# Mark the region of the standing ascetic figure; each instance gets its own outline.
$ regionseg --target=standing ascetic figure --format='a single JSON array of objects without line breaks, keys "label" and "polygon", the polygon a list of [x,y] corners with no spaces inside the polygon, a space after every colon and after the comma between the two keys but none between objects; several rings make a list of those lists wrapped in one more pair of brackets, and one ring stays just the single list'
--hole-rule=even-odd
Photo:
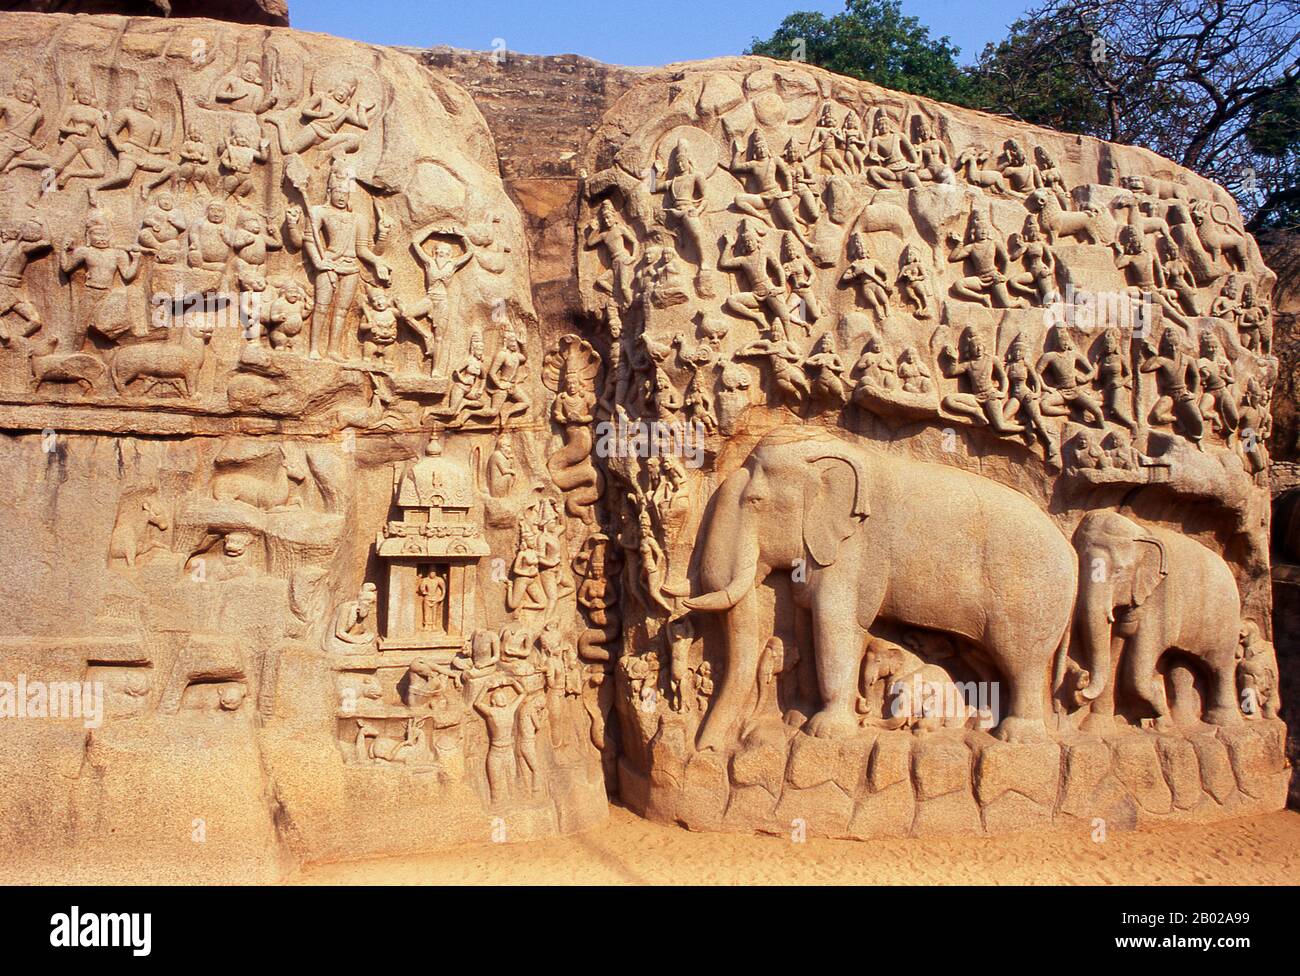
[{"label": "standing ascetic figure", "polygon": [[1009,689],[1005,713],[995,733],[1003,739],[1026,740],[1043,737],[1046,684],[1053,653],[1068,640],[1077,562],[1067,539],[1033,502],[1008,487],[949,466],[908,460],[859,447],[810,428],[786,427],[768,434],[716,491],[697,543],[699,594],[684,601],[691,610],[725,613],[726,665],[722,685],[699,733],[699,748],[727,749],[753,704],[761,639],[757,588],[772,572],[801,568],[802,580],[790,584],[794,604],[808,615],[822,708],[807,721],[806,732],[820,736],[846,735],[858,727],[854,707],[861,654],[869,628],[878,618],[959,635],[986,652]]}]

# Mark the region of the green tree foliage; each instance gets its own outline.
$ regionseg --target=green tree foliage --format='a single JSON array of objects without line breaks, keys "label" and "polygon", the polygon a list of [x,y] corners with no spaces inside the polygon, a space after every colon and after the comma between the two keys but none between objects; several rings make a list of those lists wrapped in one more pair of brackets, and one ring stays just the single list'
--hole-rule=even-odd
[{"label": "green tree foliage", "polygon": [[1300,5],[1294,0],[1049,0],[1012,26],[1006,40],[986,48],[975,70],[976,104],[983,108],[1054,128],[1094,135],[1118,143],[1144,146],[1233,189],[1255,227],[1288,222],[1287,210],[1293,213],[1300,173],[1296,163],[1300,140],[1295,98],[1300,77]]},{"label": "green tree foliage", "polygon": [[968,103],[972,81],[956,62],[960,52],[945,36],[934,39],[917,18],[902,14],[901,0],[847,0],[844,12],[829,18],[817,12],[797,12],[786,17],[769,39],[755,39],[746,53],[805,62],[896,90],[961,104]]}]

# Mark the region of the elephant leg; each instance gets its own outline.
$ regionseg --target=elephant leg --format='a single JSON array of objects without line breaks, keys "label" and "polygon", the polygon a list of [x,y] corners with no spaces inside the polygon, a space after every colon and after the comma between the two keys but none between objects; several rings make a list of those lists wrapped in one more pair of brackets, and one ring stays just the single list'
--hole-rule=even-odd
[{"label": "elephant leg", "polygon": [[857,731],[857,722],[854,708],[861,655],[867,633],[858,624],[852,611],[853,603],[849,600],[827,599],[823,599],[814,610],[813,622],[816,666],[822,707],[805,725],[805,732],[820,737],[842,736]]},{"label": "elephant leg", "polygon": [[[1036,741],[1046,738],[1044,703],[1053,657],[1060,638],[1047,639],[1026,633],[1026,628],[1005,610],[991,617],[981,643],[1000,674],[999,705],[1003,716],[992,734],[1000,740],[1017,742]],[[1006,693],[1004,701],[1001,693],[1004,689]]]},{"label": "elephant leg", "polygon": [[1126,659],[1127,668],[1131,685],[1135,693],[1154,710],[1156,728],[1167,728],[1171,723],[1162,677],[1157,673],[1156,668],[1159,656],[1166,649],[1160,635],[1149,626],[1140,626],[1131,643]]},{"label": "elephant leg", "polygon": [[1205,719],[1208,723],[1221,726],[1241,724],[1243,719],[1237,695],[1235,644],[1212,657],[1206,657],[1207,670],[1209,681]]}]

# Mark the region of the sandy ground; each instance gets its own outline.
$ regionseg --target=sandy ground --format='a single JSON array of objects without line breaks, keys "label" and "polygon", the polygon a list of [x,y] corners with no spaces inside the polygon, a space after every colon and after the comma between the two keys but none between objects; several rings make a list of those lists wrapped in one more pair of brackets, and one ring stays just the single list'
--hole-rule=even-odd
[{"label": "sandy ground", "polygon": [[781,838],[696,833],[643,820],[616,806],[607,825],[579,835],[523,845],[492,844],[415,857],[320,865],[307,868],[295,881],[307,884],[895,884],[1300,884],[1300,812],[1292,811],[1210,825],[1176,826],[1129,833],[1112,832],[1103,843],[1094,842],[1090,836],[1035,835],[939,840],[881,840],[868,843],[811,839],[800,844]]}]

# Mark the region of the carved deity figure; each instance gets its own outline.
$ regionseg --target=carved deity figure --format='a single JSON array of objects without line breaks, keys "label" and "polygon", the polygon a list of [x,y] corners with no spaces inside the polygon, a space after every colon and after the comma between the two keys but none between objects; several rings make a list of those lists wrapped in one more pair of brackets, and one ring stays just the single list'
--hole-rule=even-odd
[{"label": "carved deity figure", "polygon": [[[450,243],[443,241],[436,242],[431,255],[423,246],[435,234],[452,234],[452,232],[433,225],[416,232],[412,240],[412,250],[424,269],[425,283],[425,296],[417,301],[399,308],[401,318],[421,339],[433,374],[441,363],[445,329],[450,317],[449,290],[454,275],[468,264],[474,257],[473,245],[464,234],[454,233],[464,244],[464,252],[457,257]],[[421,324],[421,319],[428,322],[427,328]]]},{"label": "carved deity figure", "polygon": [[891,116],[883,110],[879,110],[876,115],[873,128],[873,135],[868,144],[866,155],[866,176],[878,187],[884,189],[900,184],[905,187],[912,188],[921,185],[917,173],[919,162],[916,151],[907,137],[898,128]]},{"label": "carved deity figure", "polygon": [[1009,243],[1008,258],[1011,262],[1022,261],[1025,272],[1011,276],[1007,282],[1011,290],[1035,300],[1040,304],[1047,306],[1061,301],[1061,295],[1056,283],[1058,263],[1055,252],[1043,236],[1037,215],[1030,213],[1026,218],[1020,236],[1013,235]]},{"label": "carved deity figure", "polygon": [[[300,107],[281,114],[268,116],[268,121],[278,130],[280,151],[286,155],[297,155],[317,145],[323,153],[354,153],[359,149],[362,138],[371,125],[376,107],[373,103],[363,103],[358,94],[358,83],[355,78],[343,81],[327,91],[313,92]],[[295,122],[303,123],[294,131]],[[362,131],[350,131],[349,126]]]},{"label": "carved deity figure", "polygon": [[1020,299],[1013,299],[1008,292],[1006,271],[1009,260],[1005,246],[992,238],[992,231],[987,221],[979,211],[972,211],[965,244],[953,233],[946,236],[951,249],[947,259],[952,263],[964,263],[973,273],[954,283],[951,290],[954,296],[996,308],[1010,308],[1025,307],[1027,303]]},{"label": "carved deity figure", "polygon": [[1203,416],[1213,421],[1220,433],[1227,437],[1238,428],[1240,419],[1236,393],[1234,389],[1236,377],[1232,363],[1225,354],[1216,336],[1211,332],[1203,332],[1200,337],[1200,355],[1197,365],[1202,393],[1200,408]]},{"label": "carved deity figure", "polygon": [[1044,383],[1037,370],[1027,357],[1027,343],[1022,334],[1018,334],[1011,343],[1006,354],[1005,370],[1008,382],[1008,397],[1006,407],[1007,420],[1019,419],[1024,428],[1024,437],[1027,443],[1037,438],[1043,448],[1046,462],[1049,467],[1056,470],[1061,468],[1060,450],[1056,439],[1046,423],[1040,404],[1044,393]]},{"label": "carved deity figure", "polygon": [[887,312],[891,287],[886,269],[868,254],[865,237],[861,232],[856,231],[849,237],[848,248],[849,263],[839,280],[840,287],[855,286],[859,303],[870,310],[878,319],[883,318]]},{"label": "carved deity figure", "polygon": [[68,242],[60,254],[60,267],[65,275],[70,275],[79,268],[85,269],[84,285],[87,290],[88,310],[74,321],[72,339],[68,346],[68,352],[78,352],[84,344],[88,331],[93,327],[106,334],[117,335],[130,325],[107,321],[100,314],[109,311],[111,291],[119,279],[124,286],[134,280],[140,266],[140,249],[135,245],[125,249],[111,245],[109,226],[101,221],[91,220],[87,227],[87,243],[78,247]]},{"label": "carved deity figure", "polygon": [[56,186],[61,189],[73,178],[100,179],[106,173],[103,153],[104,143],[109,131],[109,115],[99,107],[93,87],[88,79],[82,78],[73,83],[72,98],[59,125],[57,141],[58,147],[52,156],[32,151],[15,156],[6,168],[49,169],[54,173]]},{"label": "carved deity figure", "polygon": [[1159,424],[1177,424],[1186,437],[1199,447],[1204,431],[1204,419],[1200,409],[1200,376],[1198,366],[1182,349],[1174,330],[1166,328],[1160,337],[1158,349],[1152,350],[1149,339],[1143,346],[1144,360],[1139,367],[1139,372],[1155,374],[1159,396],[1150,414],[1151,422]]},{"label": "carved deity figure", "polygon": [[1095,370],[1085,354],[1075,346],[1067,326],[1057,324],[1049,332],[1049,348],[1038,358],[1037,369],[1049,390],[1043,399],[1044,414],[1051,416],[1068,416],[1072,408],[1078,410],[1099,426],[1106,426],[1101,406],[1085,387],[1095,377]]},{"label": "carved deity figure", "polygon": [[663,194],[663,211],[666,217],[678,226],[692,247],[702,271],[713,270],[715,259],[706,244],[707,231],[704,222],[707,192],[704,177],[697,172],[687,143],[680,139],[671,152],[664,180],[654,190]]},{"label": "carved deity figure", "polygon": [[935,300],[931,273],[922,256],[920,249],[915,245],[909,244],[904,249],[901,259],[901,266],[897,281],[900,298],[913,308],[916,317],[922,319],[932,318],[934,314]]},{"label": "carved deity figure", "polygon": [[446,595],[446,582],[436,570],[431,568],[416,584],[416,593],[419,603],[420,630],[428,632],[435,631],[439,632],[443,630],[443,608]]},{"label": "carved deity figure", "polygon": [[806,333],[811,334],[811,328],[823,314],[815,292],[817,280],[815,268],[805,253],[799,248],[793,235],[787,233],[782,235],[780,247],[783,274],[791,290],[791,300],[796,303],[794,310],[799,314],[791,319],[804,325]]},{"label": "carved deity figure", "polygon": [[374,251],[368,230],[358,219],[351,206],[351,179],[332,168],[327,183],[327,204],[311,207],[307,234],[304,240],[304,250],[315,272],[315,299],[310,331],[309,354],[312,359],[321,359],[322,352],[331,359],[343,360],[346,353],[346,321],[354,300],[360,279],[361,263],[368,264],[381,284],[389,283],[390,271]]},{"label": "carved deity figure", "polygon": [[594,287],[611,295],[622,309],[632,305],[634,298],[632,287],[638,255],[638,241],[630,229],[620,220],[612,202],[606,198],[600,203],[595,221],[584,228],[584,246],[586,250],[603,249],[610,268],[598,277]]},{"label": "carved deity figure", "polygon": [[988,423],[996,433],[1003,436],[1024,433],[1024,427],[1006,421],[1004,403],[1007,395],[1008,381],[1003,364],[987,350],[983,338],[969,327],[960,339],[960,354],[946,344],[940,352],[940,364],[945,376],[964,380],[968,389],[946,395],[942,401],[942,407],[949,412],[972,420],[978,423]]},{"label": "carved deity figure", "polygon": [[25,288],[24,280],[28,266],[32,260],[53,247],[47,228],[39,219],[28,219],[15,228],[6,228],[0,234],[0,343],[8,344],[13,336],[5,324],[5,317],[12,315],[20,321],[19,334],[25,337],[35,334],[42,326],[40,315]]},{"label": "carved deity figure", "polygon": [[242,125],[232,124],[229,134],[218,146],[217,162],[222,176],[222,186],[227,196],[241,198],[252,194],[256,187],[252,174],[254,165],[267,162],[269,150],[269,141],[265,139],[255,144]]},{"label": "carved deity figure", "polygon": [[140,171],[150,174],[142,189],[142,196],[153,188],[171,180],[176,168],[170,160],[168,149],[162,145],[163,133],[162,127],[153,114],[152,97],[146,85],[138,85],[133,93],[131,104],[114,114],[108,126],[107,141],[117,155],[117,171],[100,181],[90,193],[90,202],[95,205],[95,192],[129,186],[136,173]]},{"label": "carved deity figure", "polygon": [[826,102],[821,109],[806,148],[805,158],[813,161],[820,170],[832,175],[848,172],[848,167],[837,146],[838,126],[834,118],[832,105]]},{"label": "carved deity figure", "polygon": [[503,424],[511,418],[525,414],[531,406],[531,399],[524,386],[528,375],[526,350],[518,334],[509,325],[502,336],[502,343],[486,373],[482,403],[476,406],[468,402],[464,403],[454,418],[448,422],[447,427],[459,427],[472,418],[494,419]]},{"label": "carved deity figure", "polygon": [[1131,367],[1123,351],[1119,330],[1112,327],[1103,332],[1099,344],[1099,353],[1096,371],[1096,381],[1102,392],[1102,407],[1110,417],[1133,433],[1137,433],[1137,425],[1129,409]]},{"label": "carved deity figure", "polygon": [[35,136],[44,123],[43,110],[39,100],[37,87],[29,76],[20,74],[15,80],[9,95],[0,97],[0,172],[8,172],[17,167],[23,157],[36,155]]},{"label": "carved deity figure", "polygon": [[725,235],[723,251],[718,264],[720,270],[736,273],[744,290],[730,295],[724,304],[725,310],[753,322],[763,331],[771,330],[774,337],[783,341],[789,333],[792,321],[786,298],[784,270],[780,261],[763,247],[757,228],[748,221],[742,221],[738,229]]},{"label": "carved deity figure", "polygon": [[775,227],[792,233],[807,250],[812,246],[805,236],[795,213],[793,202],[793,180],[785,161],[771,154],[762,132],[756,129],[751,137],[747,159],[740,141],[733,144],[729,169],[743,184],[748,181],[752,192],[741,192],[736,195],[734,205],[737,210]]}]

